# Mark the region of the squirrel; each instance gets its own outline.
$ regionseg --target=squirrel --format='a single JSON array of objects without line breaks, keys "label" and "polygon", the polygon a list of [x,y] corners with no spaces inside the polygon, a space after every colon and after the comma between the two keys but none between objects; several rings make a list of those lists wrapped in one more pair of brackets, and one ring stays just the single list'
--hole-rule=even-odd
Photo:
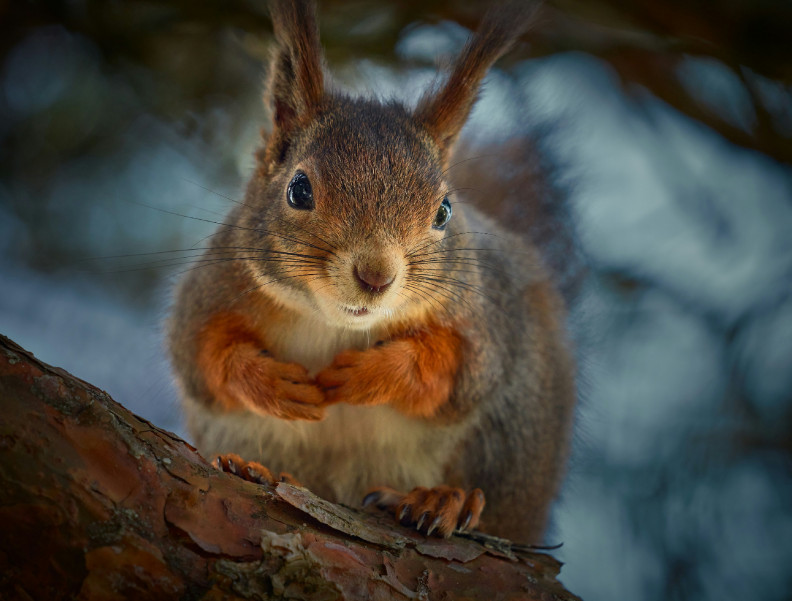
[{"label": "squirrel", "polygon": [[489,68],[527,28],[533,9],[522,1],[490,10],[453,64],[445,82],[426,91],[414,107],[347,95],[326,85],[315,6],[306,0],[274,0],[271,7],[275,43],[264,97],[273,114],[243,200],[233,207],[197,264],[177,284],[168,325],[168,346],[190,434],[199,450],[220,468],[257,482],[296,481],[330,500],[351,505],[373,505],[394,514],[396,520],[427,535],[444,536],[470,528],[528,543],[542,543],[551,505],[566,468],[576,394],[573,362],[564,329],[565,307],[531,242],[499,225],[462,200],[448,178],[455,144]]}]

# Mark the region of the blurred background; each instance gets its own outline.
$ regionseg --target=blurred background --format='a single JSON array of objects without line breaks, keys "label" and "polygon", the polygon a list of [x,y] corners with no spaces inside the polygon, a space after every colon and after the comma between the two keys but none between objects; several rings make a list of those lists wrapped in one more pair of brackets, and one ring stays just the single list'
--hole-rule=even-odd
[{"label": "blurred background", "polygon": [[[535,230],[566,291],[580,367],[581,405],[572,467],[549,542],[562,542],[563,582],[586,600],[792,600],[792,43],[792,4],[778,1],[548,0],[539,13],[535,30],[493,72],[464,136],[466,146],[490,149],[501,142],[522,148],[538,183],[530,191],[538,212],[514,203],[501,210],[519,226]],[[47,361],[105,389],[126,406],[162,427],[184,434],[160,335],[171,285],[244,188],[261,127],[268,122],[260,95],[271,28],[263,2],[0,0],[0,331]],[[323,2],[319,13],[324,45],[336,83],[363,93],[412,100],[462,44],[483,11],[483,3],[426,0],[405,2]],[[475,159],[457,176],[475,181]]]}]

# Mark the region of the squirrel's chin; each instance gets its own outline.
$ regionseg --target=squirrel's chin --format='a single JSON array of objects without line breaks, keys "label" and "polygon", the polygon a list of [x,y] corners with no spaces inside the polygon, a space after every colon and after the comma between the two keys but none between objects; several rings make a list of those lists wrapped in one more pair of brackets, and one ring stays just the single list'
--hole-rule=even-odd
[{"label": "squirrel's chin", "polygon": [[336,324],[346,328],[359,329],[368,329],[387,318],[386,314],[382,309],[363,306],[350,306],[340,305],[334,312],[333,318]]},{"label": "squirrel's chin", "polygon": [[392,312],[385,308],[362,305],[352,305],[337,303],[323,303],[322,312],[329,325],[350,329],[369,329],[389,319]]}]

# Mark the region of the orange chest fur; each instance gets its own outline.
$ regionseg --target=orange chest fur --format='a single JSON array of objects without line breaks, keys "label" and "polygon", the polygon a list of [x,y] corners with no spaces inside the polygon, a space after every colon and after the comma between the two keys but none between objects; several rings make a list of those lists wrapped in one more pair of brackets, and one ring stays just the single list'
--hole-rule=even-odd
[{"label": "orange chest fur", "polygon": [[360,331],[331,327],[314,318],[292,314],[274,307],[261,307],[272,309],[252,315],[237,311],[217,313],[206,322],[199,335],[198,364],[214,397],[229,409],[234,408],[233,398],[223,389],[234,379],[253,380],[261,369],[254,357],[263,353],[280,362],[297,364],[305,367],[325,394],[328,405],[343,402],[358,405],[379,405],[392,403],[397,410],[411,417],[433,417],[452,396],[456,374],[463,359],[463,339],[455,329],[431,323],[385,327]]}]

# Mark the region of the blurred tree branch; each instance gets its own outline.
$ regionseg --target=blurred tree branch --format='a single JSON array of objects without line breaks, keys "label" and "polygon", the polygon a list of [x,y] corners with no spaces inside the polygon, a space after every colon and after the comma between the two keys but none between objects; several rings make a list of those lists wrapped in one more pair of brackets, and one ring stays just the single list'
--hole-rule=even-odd
[{"label": "blurred tree branch", "polygon": [[[531,45],[515,52],[515,57],[543,56],[566,51],[583,51],[611,63],[627,90],[644,88],[677,109],[713,129],[732,143],[763,152],[783,162],[792,162],[792,48],[788,40],[792,25],[792,3],[767,0],[730,0],[721,3],[675,0],[549,0],[541,9],[535,29],[527,37]],[[205,92],[213,77],[222,77],[220,65],[213,61],[211,47],[222,30],[248,34],[248,47],[257,60],[263,60],[270,27],[264,3],[235,0],[211,3],[170,0],[158,3],[136,0],[112,4],[99,0],[18,2],[0,3],[0,52],[6,53],[30,28],[56,22],[95,41],[108,61],[134,60],[163,73],[197,94]],[[405,27],[417,21],[453,20],[473,29],[485,7],[485,2],[458,3],[445,0],[413,0],[389,3],[329,0],[321,3],[322,36],[331,62],[356,57],[378,56],[385,61],[395,61],[394,46]],[[705,57],[719,61],[740,79],[750,99],[755,117],[747,128],[733,123],[696,98],[680,79],[678,66],[689,57]],[[761,92],[770,83],[775,88],[774,99]],[[184,48],[182,61],[173,62],[174,51],[179,56],[178,47]],[[188,67],[191,56],[194,69]]]}]

